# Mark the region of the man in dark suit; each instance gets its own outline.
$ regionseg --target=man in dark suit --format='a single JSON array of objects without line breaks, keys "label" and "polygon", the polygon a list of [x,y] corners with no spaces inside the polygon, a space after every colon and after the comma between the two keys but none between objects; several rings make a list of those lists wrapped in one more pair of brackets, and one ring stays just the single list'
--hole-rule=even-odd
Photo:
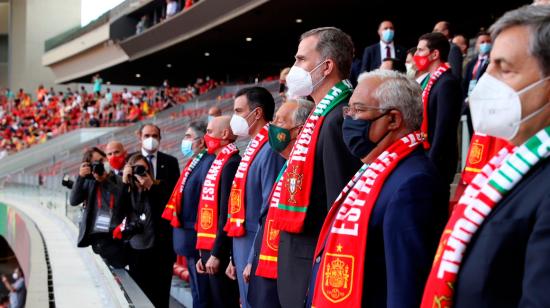
[{"label": "man in dark suit", "polygon": [[380,42],[377,43],[366,48],[363,53],[362,62],[360,72],[371,71],[380,68],[380,66],[385,59],[392,59],[394,63],[394,69],[404,72],[405,70],[406,48],[394,44],[394,27],[392,22],[387,20],[380,23],[378,30],[378,34],[380,38]]},{"label": "man in dark suit", "polygon": [[[424,101],[427,118],[423,119],[427,125],[425,133],[427,133],[427,140],[429,145],[428,154],[429,158],[435,164],[443,179],[447,184],[451,183],[457,170],[458,156],[458,146],[457,131],[462,108],[462,99],[461,86],[459,80],[448,70],[444,71],[437,79],[436,72],[442,72],[449,53],[449,44],[445,36],[440,33],[434,32],[420,36],[415,57],[425,57],[427,69],[431,76],[428,84],[424,91],[429,91],[427,102]],[[416,64],[420,69],[420,63]]]},{"label": "man in dark suit", "polygon": [[[548,180],[550,176],[550,107],[550,67],[547,49],[550,44],[550,6],[527,6],[505,13],[490,29],[494,44],[491,53],[492,62],[469,98],[475,130],[508,140],[517,148],[501,160],[492,160],[493,167],[484,169],[485,176],[480,175],[474,180],[477,184],[468,187],[470,197],[463,197],[455,208],[440,242],[440,253],[436,257],[424,295],[423,307],[432,307],[436,304],[447,307],[550,307],[550,261],[550,200]],[[523,89],[527,89],[518,98],[514,95]],[[496,100],[493,108],[483,108]],[[517,109],[506,107],[520,103]]]},{"label": "man in dark suit", "polygon": [[[326,114],[318,135],[316,147],[308,150],[315,153],[313,158],[312,187],[307,210],[301,233],[280,232],[280,239],[278,259],[278,278],[277,283],[279,298],[282,307],[303,307],[311,272],[311,266],[316,242],[324,219],[332,203],[360,165],[359,159],[352,156],[345,146],[342,139],[342,127],[343,117],[342,108],[348,103],[349,93],[345,98],[330,111]],[[305,91],[300,91],[303,96],[311,95],[317,106],[335,86],[349,90],[351,86],[345,78],[349,76],[353,53],[353,44],[350,37],[338,28],[327,27],[314,29],[302,34],[296,55],[296,61],[287,78],[287,84],[291,93],[295,90],[293,70],[307,70],[310,74],[313,86]]]},{"label": "man in dark suit", "polygon": [[448,56],[448,62],[451,66],[452,72],[459,80],[462,78],[463,67],[463,57],[462,52],[458,46],[451,41],[452,39],[451,24],[447,21],[441,21],[436,23],[434,27],[433,32],[441,33],[449,40],[450,46],[450,50]]},{"label": "man in dark suit", "polygon": [[[159,181],[165,189],[152,191],[155,195],[151,198],[154,204],[152,205],[153,217],[153,221],[155,232],[155,245],[151,254],[137,255],[135,257],[134,264],[154,264],[148,271],[148,277],[154,281],[155,288],[151,300],[155,307],[168,307],[170,295],[171,280],[174,263],[176,259],[172,243],[172,228],[169,222],[161,218],[162,213],[166,204],[175,185],[179,178],[179,165],[177,159],[172,156],[159,151],[159,146],[161,138],[161,131],[159,127],[153,124],[143,124],[138,131],[138,137],[141,144],[141,154],[146,157],[152,170],[155,180]],[[144,266],[138,266],[139,270],[144,270]],[[132,264],[129,271],[132,272]]]},{"label": "man in dark suit", "polygon": [[[427,157],[418,138],[415,149],[400,160],[384,181],[378,195],[359,194],[346,213],[354,213],[353,222],[358,223],[356,230],[369,229],[363,239],[360,235],[347,232],[338,241],[343,247],[337,248],[342,255],[351,254],[357,261],[365,253],[364,264],[355,263],[348,273],[349,277],[363,277],[362,286],[350,279],[348,286],[338,289],[343,293],[350,292],[350,299],[360,294],[361,302],[343,299],[348,307],[418,307],[421,300],[424,283],[429,273],[439,237],[446,221],[448,192],[432,162]],[[405,138],[409,143],[406,147],[411,147],[411,136],[419,135],[422,107],[420,86],[414,81],[399,73],[383,70],[368,73],[361,79],[350,100],[348,112],[344,121],[344,139],[349,149],[356,155],[363,155],[362,160],[365,164],[372,164],[383,153]],[[308,308],[313,295],[315,304],[320,304],[321,290],[314,287],[326,276],[326,271],[320,270],[324,260],[331,251],[330,245],[322,244],[323,248],[316,256],[310,287],[316,293],[308,295]],[[330,222],[335,230],[338,226],[352,228],[353,223],[337,215]],[[363,217],[368,215],[368,198],[376,198],[370,217],[363,221]],[[331,231],[327,237],[319,237],[319,243],[330,243],[329,238],[334,235]],[[360,191],[367,185],[364,180],[357,182],[354,188]],[[349,243],[361,247],[354,256]],[[357,207],[358,200],[364,201],[364,205]],[[341,209],[342,203],[334,203]]]}]

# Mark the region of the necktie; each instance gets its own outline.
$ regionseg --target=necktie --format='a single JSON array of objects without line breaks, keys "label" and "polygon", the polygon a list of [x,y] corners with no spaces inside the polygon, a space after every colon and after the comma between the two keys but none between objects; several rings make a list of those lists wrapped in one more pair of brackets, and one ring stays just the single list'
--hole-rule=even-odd
[{"label": "necktie", "polygon": [[388,45],[386,45],[386,58],[391,58],[391,53],[390,46]]},{"label": "necktie", "polygon": [[153,175],[154,178],[156,176],[154,176],[155,174],[155,167],[153,163],[153,161],[154,155],[147,155],[147,159],[152,173]]}]

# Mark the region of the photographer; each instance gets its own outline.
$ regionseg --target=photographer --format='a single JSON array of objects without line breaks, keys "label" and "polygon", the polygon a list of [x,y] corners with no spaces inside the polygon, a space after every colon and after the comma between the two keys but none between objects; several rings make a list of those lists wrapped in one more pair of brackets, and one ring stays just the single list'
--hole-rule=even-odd
[{"label": "photographer", "polygon": [[75,181],[70,194],[70,205],[75,206],[83,203],[83,210],[79,228],[77,247],[86,247],[91,245],[94,252],[98,254],[110,265],[116,268],[123,268],[127,263],[127,257],[126,250],[121,242],[112,240],[112,232],[116,226],[120,224],[124,216],[122,209],[122,195],[123,184],[120,178],[112,173],[105,153],[100,149],[93,147],[84,153],[78,176]]}]

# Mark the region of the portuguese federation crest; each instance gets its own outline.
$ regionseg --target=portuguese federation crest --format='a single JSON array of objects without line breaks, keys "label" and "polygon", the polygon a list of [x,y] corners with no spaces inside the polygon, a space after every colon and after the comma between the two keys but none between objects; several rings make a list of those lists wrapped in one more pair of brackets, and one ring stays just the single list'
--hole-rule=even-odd
[{"label": "portuguese federation crest", "polygon": [[288,200],[288,203],[296,204],[297,202],[295,198],[296,193],[300,190],[301,192],[302,188],[303,174],[298,173],[298,166],[294,166],[294,169],[287,173],[288,178],[287,178],[285,186],[288,190],[290,194],[290,196]]}]

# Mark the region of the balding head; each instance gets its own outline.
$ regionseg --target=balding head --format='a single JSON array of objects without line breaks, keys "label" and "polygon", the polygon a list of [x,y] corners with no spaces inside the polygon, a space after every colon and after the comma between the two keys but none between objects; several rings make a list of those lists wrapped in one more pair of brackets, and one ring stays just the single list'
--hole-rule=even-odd
[{"label": "balding head", "polygon": [[211,106],[208,111],[208,115],[212,117],[218,117],[222,115],[221,109],[217,106]]},{"label": "balding head", "polygon": [[108,159],[114,156],[126,155],[126,152],[122,143],[118,141],[114,140],[113,140],[106,144],[105,151]]},{"label": "balding head", "polygon": [[438,21],[434,27],[433,32],[437,32],[441,33],[447,37],[449,39],[451,35],[450,30],[450,23],[446,21],[440,21],[439,23]]},{"label": "balding head", "polygon": [[227,141],[225,144],[227,144],[234,141],[236,138],[231,129],[230,122],[232,117],[228,116],[220,116],[213,119],[208,125],[207,130],[207,134],[211,137],[218,138]]}]

